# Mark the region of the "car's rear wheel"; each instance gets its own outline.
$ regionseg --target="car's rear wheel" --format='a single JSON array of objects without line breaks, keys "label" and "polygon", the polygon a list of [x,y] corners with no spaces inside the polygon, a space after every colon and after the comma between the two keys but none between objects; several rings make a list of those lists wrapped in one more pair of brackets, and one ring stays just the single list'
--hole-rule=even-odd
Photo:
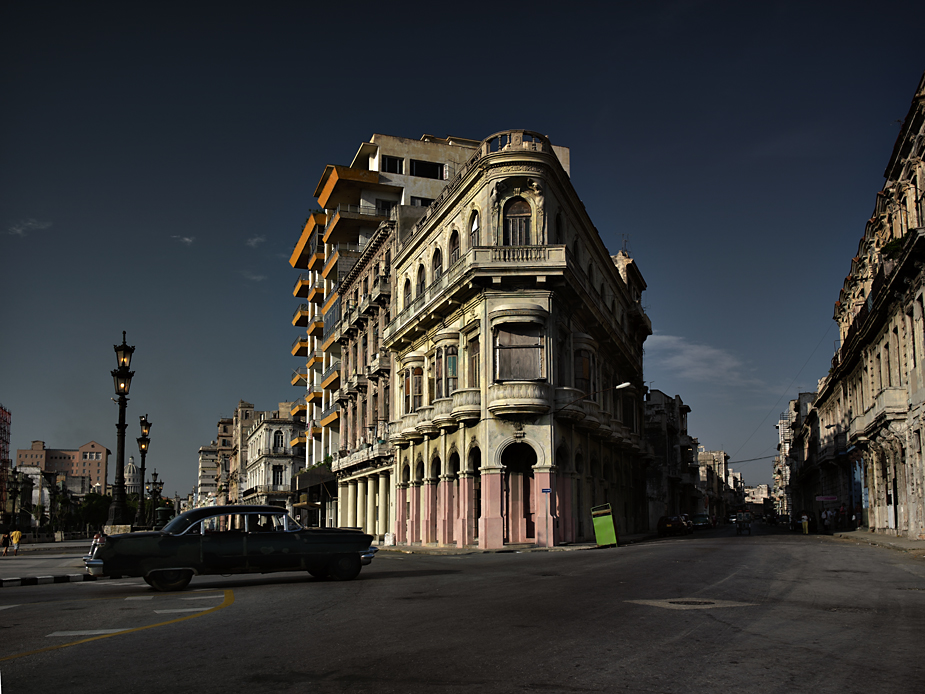
[{"label": "car's rear wheel", "polygon": [[308,572],[311,576],[317,579],[325,579],[330,577],[330,571],[328,567],[322,567],[324,568],[313,569],[309,569]]},{"label": "car's rear wheel", "polygon": [[361,560],[359,554],[343,554],[334,556],[329,566],[331,575],[340,580],[350,580],[354,579],[359,575],[361,568]]},{"label": "car's rear wheel", "polygon": [[192,571],[188,570],[164,570],[151,572],[144,580],[157,591],[166,592],[181,590],[189,584],[193,575]]}]

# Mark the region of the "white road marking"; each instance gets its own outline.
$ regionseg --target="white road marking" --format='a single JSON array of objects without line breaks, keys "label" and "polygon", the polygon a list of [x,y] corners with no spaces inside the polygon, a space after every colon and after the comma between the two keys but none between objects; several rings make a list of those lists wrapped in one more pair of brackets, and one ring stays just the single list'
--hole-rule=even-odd
[{"label": "white road marking", "polygon": [[68,631],[60,631],[51,633],[46,637],[61,637],[84,636],[90,636],[112,634],[127,631],[130,629],[110,629],[106,630],[90,630]]},{"label": "white road marking", "polygon": [[184,609],[177,609],[157,610],[153,611],[158,614],[181,613],[194,612],[198,612],[205,611],[211,608],[186,608]]},{"label": "white road marking", "polygon": [[21,606],[19,605],[3,605],[5,606],[0,606],[0,610],[9,609],[11,608]]},{"label": "white road marking", "polygon": [[711,609],[729,607],[735,607],[754,606],[756,603],[749,603],[703,598],[670,598],[672,599],[654,600],[628,600],[626,602],[668,609],[679,610],[696,610]]},{"label": "white road marking", "polygon": [[214,599],[218,598],[219,599],[223,598],[223,594],[215,594],[211,595],[205,595],[193,597],[180,598],[183,600],[195,600]]},{"label": "white road marking", "polygon": [[124,599],[127,601],[136,601],[153,600],[154,596],[131,596]]}]

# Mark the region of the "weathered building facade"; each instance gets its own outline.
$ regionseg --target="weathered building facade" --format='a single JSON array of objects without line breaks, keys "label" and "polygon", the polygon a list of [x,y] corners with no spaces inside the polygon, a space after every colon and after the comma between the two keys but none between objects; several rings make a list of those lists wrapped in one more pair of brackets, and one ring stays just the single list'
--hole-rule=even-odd
[{"label": "weathered building facade", "polygon": [[[423,205],[402,199],[359,238],[352,266],[343,268],[323,309],[322,404],[321,438],[338,478],[340,522],[401,543],[429,543],[499,547],[507,543],[553,544],[592,538],[590,507],[610,502],[620,531],[631,532],[648,526],[642,429],[642,344],[652,328],[640,305],[645,284],[633,260],[624,253],[610,256],[569,181],[568,152],[538,134],[514,129],[480,142],[456,141],[466,156],[443,168],[441,191]],[[319,185],[319,200],[325,207],[325,236],[339,213],[330,205],[338,188],[331,175],[347,180],[357,175],[335,168]],[[383,159],[384,150],[368,161],[380,171],[357,185],[363,202],[382,182],[382,166],[400,172],[406,164]],[[325,239],[324,257],[332,255],[331,239]],[[303,262],[297,245],[294,266]]]},{"label": "weathered building facade", "polygon": [[698,449],[697,439],[688,435],[687,416],[691,408],[684,404],[679,394],[671,397],[658,390],[649,390],[645,396],[645,430],[646,440],[651,450],[651,462],[647,469],[647,494],[649,502],[649,528],[655,528],[659,517],[668,515],[708,513],[708,504],[704,504],[704,496],[698,487],[699,479],[699,462],[695,454]]},{"label": "weathered building facade", "polygon": [[924,74],[886,167],[884,188],[877,193],[873,215],[868,221],[833,313],[839,327],[841,344],[833,359],[830,374],[821,380],[815,406],[816,429],[806,432],[806,469],[818,472],[790,482],[801,486],[803,499],[825,497],[829,506],[850,505],[872,531],[925,539],[925,511],[922,439],[925,424],[925,188],[925,78]]}]

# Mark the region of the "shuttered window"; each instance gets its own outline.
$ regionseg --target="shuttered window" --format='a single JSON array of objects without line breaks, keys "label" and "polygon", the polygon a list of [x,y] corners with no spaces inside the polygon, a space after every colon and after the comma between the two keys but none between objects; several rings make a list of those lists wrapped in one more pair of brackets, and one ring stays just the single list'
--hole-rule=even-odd
[{"label": "shuttered window", "polygon": [[531,324],[506,324],[497,330],[495,347],[496,363],[496,380],[502,381],[513,380],[545,380],[544,344],[541,327]]}]

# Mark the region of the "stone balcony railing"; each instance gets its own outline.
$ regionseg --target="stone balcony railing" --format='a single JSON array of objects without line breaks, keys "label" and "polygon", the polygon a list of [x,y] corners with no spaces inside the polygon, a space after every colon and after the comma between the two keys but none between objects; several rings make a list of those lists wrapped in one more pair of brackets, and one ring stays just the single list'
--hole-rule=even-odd
[{"label": "stone balcony railing", "polygon": [[417,442],[423,440],[423,434],[417,431],[417,425],[419,416],[418,412],[411,412],[402,416],[402,423],[401,434],[408,442]]},{"label": "stone balcony railing", "polygon": [[452,397],[447,397],[434,400],[433,405],[434,410],[433,415],[433,421],[434,425],[440,428],[455,428],[458,424],[452,415],[453,407],[453,401]]},{"label": "stone balcony railing", "polygon": [[595,430],[599,428],[601,424],[600,415],[600,406],[596,401],[589,399],[585,399],[581,401],[582,407],[585,413],[585,418],[579,423],[579,427],[588,430]]},{"label": "stone balcony railing", "polygon": [[554,413],[555,417],[566,421],[577,422],[585,418],[585,412],[581,403],[585,393],[575,388],[567,387],[557,387],[555,390],[555,406]]},{"label": "stone balcony railing", "polygon": [[434,406],[424,406],[418,409],[418,420],[415,428],[417,432],[425,436],[435,436],[439,433],[439,429],[433,421]]},{"label": "stone balcony railing", "polygon": [[877,394],[871,407],[851,420],[849,431],[849,436],[855,436],[864,435],[867,429],[880,417],[884,417],[888,420],[902,418],[908,410],[908,396],[906,388],[889,387],[882,390]]},{"label": "stone balcony railing", "polygon": [[456,421],[463,423],[470,422],[477,422],[481,417],[481,392],[479,388],[467,388],[456,390],[452,395],[452,415]]},{"label": "stone balcony railing", "polygon": [[390,444],[402,447],[407,446],[409,442],[402,434],[403,424],[402,420],[388,422],[388,440]]},{"label": "stone balcony railing", "polygon": [[438,308],[451,290],[464,285],[462,278],[471,274],[482,274],[491,275],[519,273],[533,276],[564,271],[566,264],[566,248],[563,244],[542,246],[504,247],[474,247],[469,249],[438,279],[428,286],[396,315],[383,332],[382,340],[384,344],[404,333],[408,328],[417,324],[423,316],[427,316]]},{"label": "stone balcony railing", "polygon": [[528,381],[518,381],[493,384],[489,387],[487,408],[493,415],[501,417],[508,416],[533,415],[545,414],[550,408],[550,387],[547,383]]}]

